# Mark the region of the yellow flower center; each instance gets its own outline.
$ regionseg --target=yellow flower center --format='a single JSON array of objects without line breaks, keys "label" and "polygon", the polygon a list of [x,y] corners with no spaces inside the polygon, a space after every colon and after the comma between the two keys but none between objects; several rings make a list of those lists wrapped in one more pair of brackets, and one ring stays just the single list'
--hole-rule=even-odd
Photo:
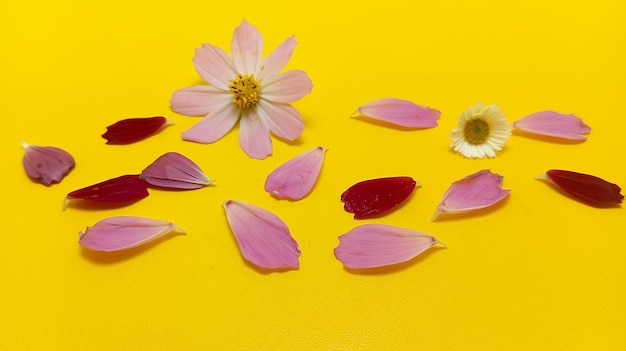
[{"label": "yellow flower center", "polygon": [[233,93],[233,103],[234,103],[244,110],[252,107],[258,102],[260,94],[260,83],[255,79],[253,74],[244,74],[238,73],[234,80],[230,80],[229,90]]},{"label": "yellow flower center", "polygon": [[485,143],[488,139],[490,134],[490,129],[489,125],[485,120],[481,119],[474,119],[467,121],[464,127],[464,137],[467,142],[471,144],[478,145]]}]

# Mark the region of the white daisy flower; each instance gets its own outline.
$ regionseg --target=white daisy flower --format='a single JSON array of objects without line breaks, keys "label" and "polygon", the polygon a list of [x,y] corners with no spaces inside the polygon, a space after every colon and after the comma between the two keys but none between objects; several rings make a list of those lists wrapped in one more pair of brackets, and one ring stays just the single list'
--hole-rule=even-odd
[{"label": "white daisy flower", "polygon": [[470,107],[459,117],[459,121],[457,125],[453,130],[451,134],[452,143],[450,145],[457,152],[468,158],[474,158],[495,157],[495,151],[500,151],[508,139],[511,133],[511,127],[508,123],[504,114],[495,104],[483,108],[483,103],[478,102],[475,107]]}]

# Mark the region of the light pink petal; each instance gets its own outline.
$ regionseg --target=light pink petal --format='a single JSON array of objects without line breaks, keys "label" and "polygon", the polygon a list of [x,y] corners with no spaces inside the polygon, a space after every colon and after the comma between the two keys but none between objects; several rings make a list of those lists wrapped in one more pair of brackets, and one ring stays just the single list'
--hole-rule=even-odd
[{"label": "light pink petal", "polygon": [[273,133],[280,138],[290,140],[294,140],[302,134],[304,127],[304,123],[300,114],[295,108],[287,104],[280,104],[268,102],[268,101],[261,100],[256,104],[257,112]]},{"label": "light pink petal", "polygon": [[201,143],[211,143],[217,141],[230,131],[239,119],[239,110],[236,105],[229,101],[220,107],[187,130],[182,133],[183,140],[186,140]]},{"label": "light pink petal", "polygon": [[371,118],[383,121],[400,126],[410,128],[432,128],[438,125],[437,121],[440,116],[440,111],[427,107],[421,106],[409,101],[393,98],[384,98],[367,103],[358,108],[358,113]]},{"label": "light pink petal", "polygon": [[223,91],[212,86],[204,85],[197,85],[177,90],[173,95],[170,101],[171,107],[173,111],[187,116],[204,116],[212,112],[217,108],[224,106],[228,102],[232,102],[232,94]]},{"label": "light pink petal", "polygon": [[261,82],[261,94],[262,99],[280,103],[287,103],[295,101],[310,93],[313,86],[311,81],[306,72],[299,70],[290,70],[275,76],[271,77],[266,81]]},{"label": "light pink petal", "polygon": [[412,259],[437,243],[442,244],[433,236],[420,232],[388,225],[376,224],[367,224],[353,228],[347,233],[339,236],[340,244],[334,251],[336,258],[343,263],[346,268],[354,269],[373,268],[401,263]]},{"label": "light pink petal", "polygon": [[488,207],[498,202],[507,196],[511,190],[502,190],[503,176],[493,173],[487,169],[475,173],[455,182],[454,181],[443,196],[432,219],[433,221],[438,217],[440,213],[462,213]]},{"label": "light pink petal", "polygon": [[231,45],[231,50],[236,71],[243,74],[253,74],[257,76],[260,69],[262,55],[263,53],[263,40],[261,35],[255,27],[245,20],[236,28]]},{"label": "light pink petal", "polygon": [[196,163],[179,153],[173,152],[169,152],[162,155],[145,169],[141,173],[140,178],[152,185],[161,187],[179,189],[196,189],[201,188],[213,182],[204,173]]},{"label": "light pink petal", "polygon": [[291,56],[296,44],[297,44],[294,35],[288,38],[267,57],[262,63],[258,78],[261,81],[268,77],[271,77],[279,73],[286,65],[291,57]]},{"label": "light pink petal", "polygon": [[28,176],[34,180],[46,185],[60,182],[69,172],[75,165],[75,161],[72,155],[60,148],[49,146],[35,146],[22,142],[24,150],[23,163],[24,168]]},{"label": "light pink petal", "polygon": [[270,136],[270,131],[266,124],[259,117],[255,110],[251,109],[246,111],[240,120],[239,137],[240,146],[249,157],[257,159],[263,159],[272,154],[272,142]]},{"label": "light pink petal", "polygon": [[280,218],[264,209],[238,200],[229,200],[223,204],[229,224],[244,258],[250,262],[262,268],[270,269],[287,268],[298,268],[300,251],[297,242],[291,237],[288,227]]},{"label": "light pink petal", "polygon": [[84,247],[97,251],[109,252],[132,248],[156,239],[174,230],[185,233],[182,229],[170,222],[140,217],[126,216],[118,216],[105,219],[100,221],[91,227],[87,227],[85,232],[79,232],[79,244]]},{"label": "light pink petal", "polygon": [[587,140],[582,134],[588,134],[592,129],[587,125],[578,117],[573,114],[563,114],[553,111],[541,111],[524,117],[514,122],[513,127],[535,134],[550,136],[558,138],[574,140]]},{"label": "light pink petal", "polygon": [[320,146],[307,151],[289,160],[270,173],[265,182],[265,190],[278,198],[288,198],[294,200],[300,200],[310,192],[318,178],[322,165],[324,157],[325,149]]},{"label": "light pink petal", "polygon": [[196,49],[196,53],[193,60],[196,69],[199,74],[206,82],[215,87],[224,91],[228,91],[229,81],[235,78],[237,73],[231,60],[223,50],[210,44],[203,44],[201,47]]}]

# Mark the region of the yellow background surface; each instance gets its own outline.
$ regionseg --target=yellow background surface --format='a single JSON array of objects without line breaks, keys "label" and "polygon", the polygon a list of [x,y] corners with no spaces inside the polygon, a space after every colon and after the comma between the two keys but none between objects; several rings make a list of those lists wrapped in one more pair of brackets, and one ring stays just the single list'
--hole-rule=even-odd
[{"label": "yellow background surface", "polygon": [[[0,6],[1,187],[0,256],[0,350],[409,350],[626,350],[626,218],[623,208],[598,209],[573,201],[534,177],[553,167],[589,173],[626,186],[624,163],[624,83],[626,79],[626,6],[622,0],[509,2],[492,0],[367,2],[315,1],[178,1],[165,3],[117,1],[86,3],[65,1],[33,2],[5,1]],[[274,138],[274,155],[262,161],[249,159],[239,147],[236,128],[216,144],[204,145],[181,141],[180,133],[199,120],[170,112],[169,99],[175,90],[201,82],[191,62],[196,47],[208,42],[230,51],[231,34],[244,17],[264,34],[266,55],[293,33],[299,42],[287,69],[306,69],[314,84],[313,92],[295,104],[307,124],[301,139],[289,144]],[[577,114],[594,129],[585,143],[564,143],[514,134],[495,159],[468,160],[450,151],[448,137],[462,111],[479,101],[499,104],[510,121],[543,109]],[[179,151],[194,160],[216,183],[208,188],[183,192],[152,190],[149,197],[124,208],[69,207],[62,211],[63,198],[69,191],[124,174],[137,173],[164,152]],[[302,250],[300,270],[277,273],[260,272],[242,259],[221,206],[228,199],[238,199],[266,208],[286,222]],[[345,270],[332,254],[339,235],[363,223],[384,223],[431,233],[447,244],[448,249],[433,249],[409,263],[359,274]],[[106,217],[132,215],[172,221],[188,231],[129,251],[101,255],[79,247],[78,232]],[[348,186],[365,179],[397,175],[410,175],[423,184],[400,209],[382,218],[358,221],[344,211],[338,197]],[[440,198],[452,182],[486,167],[504,176],[504,188],[513,190],[506,200],[490,209],[469,215],[429,221]],[[267,173],[288,159],[319,144],[328,148],[321,175],[311,195],[299,202],[278,201],[262,190]],[[383,97],[398,97],[441,110],[438,128],[410,131],[349,117],[360,104]],[[35,145],[55,145],[73,153],[78,165],[60,184],[47,187],[29,180],[21,166],[21,139]],[[110,146],[100,137],[106,126],[124,118],[163,115],[176,122],[149,139],[128,146]]]}]

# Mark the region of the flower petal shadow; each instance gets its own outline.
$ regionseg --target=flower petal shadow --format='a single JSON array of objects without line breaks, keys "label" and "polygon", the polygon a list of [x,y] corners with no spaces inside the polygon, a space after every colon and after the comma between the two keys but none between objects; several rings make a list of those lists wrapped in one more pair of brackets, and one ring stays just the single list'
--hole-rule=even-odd
[{"label": "flower petal shadow", "polygon": [[424,127],[422,128],[401,126],[390,122],[369,117],[362,115],[355,115],[350,118],[362,121],[378,126],[391,129],[395,129],[401,131],[407,131],[405,132],[411,131],[431,129],[436,127]]},{"label": "flower petal shadow", "polygon": [[258,273],[265,275],[268,275],[274,273],[282,273],[295,270],[297,270],[300,268],[287,267],[277,268],[273,269],[260,267],[246,260],[245,258],[241,257],[245,264],[245,265],[254,270]]},{"label": "flower petal shadow", "polygon": [[515,135],[546,142],[561,144],[579,144],[586,141],[586,139],[582,140],[576,140],[560,138],[552,136],[545,135],[533,133],[519,129],[513,127],[512,134]]},{"label": "flower petal shadow", "polygon": [[122,208],[127,207],[139,201],[144,198],[139,199],[121,202],[103,202],[93,201],[81,199],[64,199],[63,209],[71,208],[94,211],[109,209],[118,208]]},{"label": "flower petal shadow", "polygon": [[505,197],[505,198],[494,204],[485,208],[478,209],[467,212],[461,213],[441,213],[434,222],[439,222],[457,220],[474,217],[481,217],[485,216],[502,208],[509,201],[510,195]]},{"label": "flower petal shadow", "polygon": [[87,259],[95,263],[102,265],[109,265],[128,260],[145,252],[160,244],[162,242],[170,239],[174,236],[183,235],[185,233],[173,232],[154,240],[133,248],[118,251],[106,252],[96,251],[80,246],[82,256]]},{"label": "flower petal shadow", "polygon": [[609,203],[602,205],[588,203],[580,200],[571,195],[567,192],[549,180],[541,178],[536,179],[548,184],[552,188],[562,195],[571,199],[577,202],[594,208],[603,209],[614,208],[618,208],[618,209],[622,207],[621,203]]},{"label": "flower petal shadow", "polygon": [[426,251],[420,254],[416,257],[408,261],[392,265],[380,267],[372,268],[356,269],[348,268],[344,266],[344,271],[352,274],[363,275],[381,275],[390,274],[406,270],[410,268],[419,264],[438,251],[446,249],[446,246],[433,246]]}]

